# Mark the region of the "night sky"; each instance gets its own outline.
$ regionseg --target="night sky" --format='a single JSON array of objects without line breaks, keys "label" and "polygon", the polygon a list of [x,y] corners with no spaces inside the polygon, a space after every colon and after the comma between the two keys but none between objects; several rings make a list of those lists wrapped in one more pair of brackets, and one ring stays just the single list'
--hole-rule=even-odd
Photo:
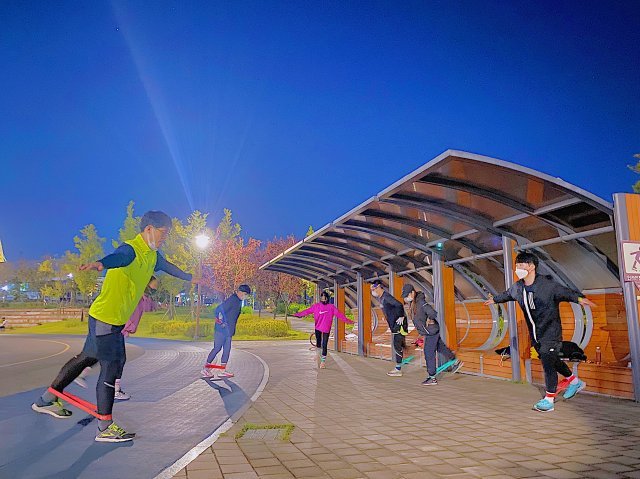
[{"label": "night sky", "polygon": [[310,224],[318,229],[445,150],[460,149],[524,165],[561,178],[610,201],[613,192],[628,191],[638,177],[626,167],[640,150],[640,2],[476,2],[237,1],[195,2],[39,2],[3,1],[0,9],[0,237],[8,260],[58,255],[73,247],[72,239],[85,224],[95,223],[108,248],[123,220],[127,203],[134,199],[137,213],[158,208],[183,219],[195,208],[209,213],[214,226],[225,208],[230,208],[246,234],[262,240],[291,233],[301,238]]}]

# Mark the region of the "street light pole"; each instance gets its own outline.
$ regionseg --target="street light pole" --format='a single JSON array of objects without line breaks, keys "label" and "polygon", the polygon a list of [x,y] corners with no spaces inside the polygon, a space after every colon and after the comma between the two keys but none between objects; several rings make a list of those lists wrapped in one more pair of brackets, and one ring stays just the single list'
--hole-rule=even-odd
[{"label": "street light pole", "polygon": [[194,335],[194,340],[197,340],[199,336],[199,326],[201,310],[202,295],[201,294],[201,285],[203,265],[203,257],[204,251],[207,247],[209,243],[210,238],[205,234],[201,234],[195,237],[197,247],[199,248],[199,255],[198,272],[199,280],[197,284],[197,291],[198,301],[196,311],[196,319]]},{"label": "street light pole", "polygon": [[[196,315],[195,331],[194,336],[194,340],[197,340],[199,336],[199,326],[201,311],[201,298],[202,300],[201,291],[201,281],[198,281],[197,286],[197,293],[198,299]],[[199,255],[199,277],[202,278],[202,250]]]}]

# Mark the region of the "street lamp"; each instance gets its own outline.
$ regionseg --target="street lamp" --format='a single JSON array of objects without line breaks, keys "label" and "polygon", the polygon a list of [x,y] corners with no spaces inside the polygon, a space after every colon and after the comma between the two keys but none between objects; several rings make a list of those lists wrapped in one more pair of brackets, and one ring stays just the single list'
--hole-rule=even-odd
[{"label": "street lamp", "polygon": [[199,325],[201,310],[201,304],[202,300],[201,291],[201,282],[203,266],[203,255],[204,251],[209,244],[210,238],[205,234],[200,234],[195,237],[196,246],[200,249],[199,258],[199,271],[198,273],[200,280],[197,285],[197,291],[198,299],[196,315],[196,320],[194,336],[194,340],[197,340],[199,335]]}]

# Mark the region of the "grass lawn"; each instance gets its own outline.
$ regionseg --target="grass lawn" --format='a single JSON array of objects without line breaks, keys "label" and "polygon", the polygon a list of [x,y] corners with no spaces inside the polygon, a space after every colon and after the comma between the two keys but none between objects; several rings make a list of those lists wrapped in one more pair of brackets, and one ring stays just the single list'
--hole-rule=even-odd
[{"label": "grass lawn", "polygon": [[[144,337],[181,340],[192,340],[194,336],[186,334],[186,328],[193,328],[195,322],[191,320],[189,310],[185,312],[179,311],[173,320],[164,315],[164,311],[144,313],[137,331],[133,337]],[[260,318],[255,315],[242,314],[239,319],[237,331],[234,337],[234,341],[241,340],[307,340],[310,334],[285,328],[284,321]],[[87,335],[87,321],[82,322],[78,319],[70,319],[26,328],[14,328],[6,330],[6,334],[58,334]],[[213,323],[211,311],[202,313],[200,331],[211,331]],[[200,340],[212,340],[212,333],[205,335],[200,334]]]}]

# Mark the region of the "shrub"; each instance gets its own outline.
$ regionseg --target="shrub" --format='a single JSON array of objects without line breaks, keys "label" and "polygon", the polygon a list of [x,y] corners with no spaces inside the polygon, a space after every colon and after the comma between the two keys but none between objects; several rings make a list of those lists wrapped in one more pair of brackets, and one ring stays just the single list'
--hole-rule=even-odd
[{"label": "shrub", "polygon": [[[309,306],[303,303],[290,303],[288,309],[288,314],[291,315],[296,313],[309,307]],[[276,310],[276,314],[284,315],[285,311],[285,302],[281,302],[277,304]]]},{"label": "shrub", "polygon": [[[242,314],[239,319],[236,328],[236,334],[250,336],[283,337],[287,337],[289,333],[288,325],[283,321],[258,318],[258,315],[252,315]],[[150,330],[152,334],[164,334],[170,336],[178,336],[183,335],[189,337],[193,337],[195,332],[195,321],[172,321],[160,320],[150,323]],[[214,321],[210,320],[201,320],[199,326],[199,337],[209,337],[213,336],[214,330]]]}]

